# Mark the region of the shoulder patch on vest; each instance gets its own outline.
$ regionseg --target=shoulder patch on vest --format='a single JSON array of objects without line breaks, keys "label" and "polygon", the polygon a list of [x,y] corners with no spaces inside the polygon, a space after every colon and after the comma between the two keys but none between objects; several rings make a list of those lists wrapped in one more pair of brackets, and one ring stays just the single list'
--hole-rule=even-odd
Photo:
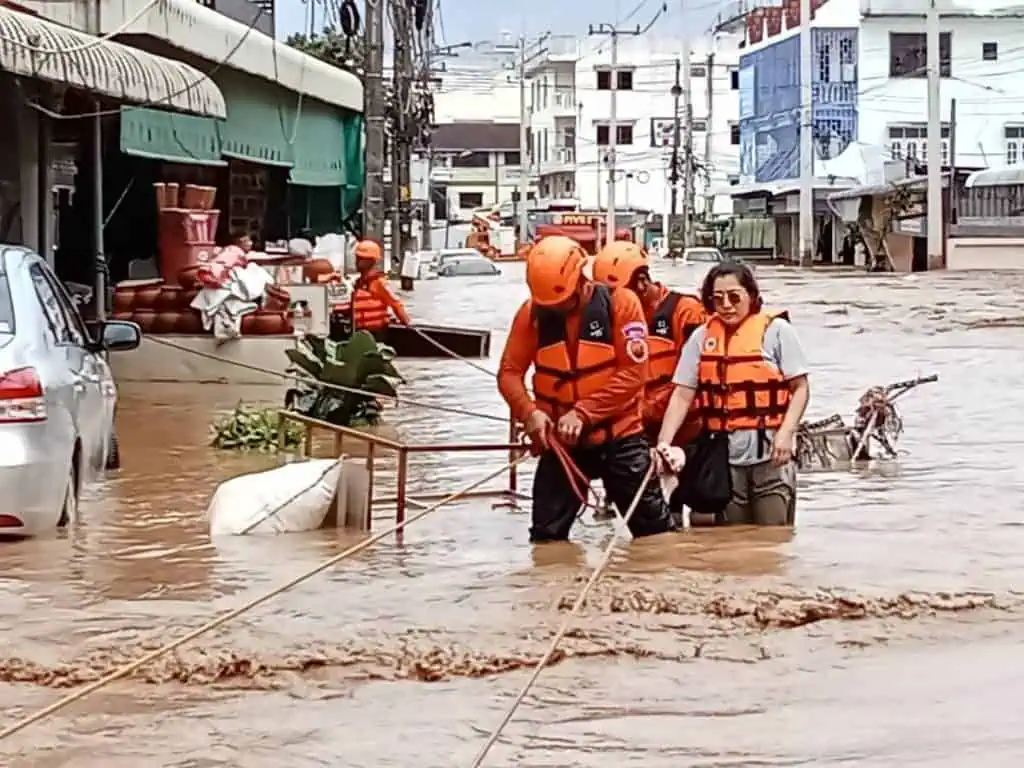
[{"label": "shoulder patch on vest", "polygon": [[641,321],[633,321],[623,325],[622,330],[623,335],[628,339],[646,339],[647,333],[646,325]]},{"label": "shoulder patch on vest", "polygon": [[645,338],[629,337],[626,342],[625,346],[625,350],[629,359],[636,363],[641,363],[647,360],[649,356],[649,349],[648,344]]},{"label": "shoulder patch on vest", "polygon": [[714,337],[708,337],[705,341],[703,347],[705,351],[712,352],[717,349],[717,339]]}]

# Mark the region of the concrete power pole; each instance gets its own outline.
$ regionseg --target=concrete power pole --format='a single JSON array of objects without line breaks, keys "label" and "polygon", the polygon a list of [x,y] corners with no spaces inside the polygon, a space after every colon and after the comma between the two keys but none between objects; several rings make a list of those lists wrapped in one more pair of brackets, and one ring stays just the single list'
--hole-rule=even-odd
[{"label": "concrete power pole", "polygon": [[613,25],[604,23],[589,27],[589,35],[609,35],[611,40],[610,91],[609,140],[607,153],[608,161],[608,198],[605,242],[613,242],[616,230],[616,184],[618,108],[617,96],[618,54],[619,37],[623,35],[636,36],[642,34],[639,25],[633,29],[622,30]]},{"label": "concrete power pole", "polygon": [[366,0],[366,14],[364,44],[365,67],[364,86],[364,111],[366,138],[365,161],[365,177],[362,236],[383,243],[385,206],[384,201],[384,154],[386,111],[386,95],[383,79],[384,45],[384,0]]},{"label": "concrete power pole", "polygon": [[682,69],[683,91],[684,102],[683,107],[683,197],[684,201],[683,210],[683,240],[684,248],[692,245],[692,227],[695,205],[694,172],[693,139],[693,109],[691,67],[691,47],[687,37],[683,42]]},{"label": "concrete power pole", "polygon": [[394,53],[391,114],[392,124],[392,144],[391,148],[393,204],[391,212],[391,271],[399,271],[405,251],[411,240],[410,199],[410,178],[412,155],[412,146],[415,136],[415,128],[408,119],[412,104],[411,84],[414,78],[412,48],[412,26],[408,4],[392,1],[392,22],[394,37]]},{"label": "concrete power pole", "polygon": [[800,116],[799,149],[800,190],[799,201],[799,263],[801,267],[810,265],[813,257],[814,224],[813,205],[813,162],[814,152],[812,88],[812,57],[811,0],[800,0],[800,29],[799,38],[801,105]]},{"label": "concrete power pole", "polygon": [[942,268],[943,260],[943,222],[942,199],[941,113],[940,94],[941,75],[940,22],[935,0],[930,0],[926,22],[927,74],[927,151],[926,155],[927,169],[927,266],[929,270]]},{"label": "concrete power pole", "polygon": [[529,154],[529,137],[530,115],[527,102],[526,63],[526,37],[519,37],[517,70],[519,86],[519,133],[520,173],[518,187],[518,225],[517,252],[520,245],[529,241],[529,219],[527,207],[528,200],[530,159]]},{"label": "concrete power pole", "polygon": [[704,158],[705,175],[704,206],[704,220],[708,222],[713,218],[714,210],[714,196],[711,180],[714,167],[714,159],[712,155],[713,148],[714,124],[713,117],[714,95],[714,74],[715,56],[713,51],[708,54],[706,64],[706,114]]},{"label": "concrete power pole", "polygon": [[673,217],[678,213],[678,195],[681,131],[681,120],[680,99],[682,92],[681,77],[682,61],[677,58],[675,62],[675,69],[674,84],[671,90],[673,97],[673,127],[672,150],[669,179],[670,183],[670,212]]}]

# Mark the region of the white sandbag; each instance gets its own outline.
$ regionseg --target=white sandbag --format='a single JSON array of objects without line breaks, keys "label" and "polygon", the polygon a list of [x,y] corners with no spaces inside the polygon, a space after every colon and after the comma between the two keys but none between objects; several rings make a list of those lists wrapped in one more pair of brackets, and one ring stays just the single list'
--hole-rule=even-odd
[{"label": "white sandbag", "polygon": [[284,533],[316,530],[322,526],[332,503],[343,466],[340,459],[325,459],[291,463],[263,472],[242,475],[223,482],[217,488],[207,510],[211,535],[243,535],[249,533]]}]

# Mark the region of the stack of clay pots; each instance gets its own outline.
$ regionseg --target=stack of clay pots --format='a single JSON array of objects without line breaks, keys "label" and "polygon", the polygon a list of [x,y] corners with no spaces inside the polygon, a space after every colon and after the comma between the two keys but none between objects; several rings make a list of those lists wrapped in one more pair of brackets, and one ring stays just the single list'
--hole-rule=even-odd
[{"label": "stack of clay pots", "polygon": [[165,284],[161,279],[121,282],[115,287],[113,301],[113,318],[128,320],[138,323],[143,333],[156,334],[176,333],[183,334],[198,334],[203,332],[200,314],[189,305],[198,293],[198,289]]},{"label": "stack of clay pots", "polygon": [[187,185],[181,191],[176,183],[156,183],[154,187],[159,215],[159,271],[165,283],[176,284],[180,273],[187,268],[193,267],[212,255],[220,212],[213,208],[217,191],[215,187]]}]

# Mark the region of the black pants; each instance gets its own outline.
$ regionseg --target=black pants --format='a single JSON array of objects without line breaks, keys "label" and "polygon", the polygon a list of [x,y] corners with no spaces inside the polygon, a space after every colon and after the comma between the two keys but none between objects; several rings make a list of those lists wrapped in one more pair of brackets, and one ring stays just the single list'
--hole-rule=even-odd
[{"label": "black pants", "polygon": [[[623,515],[628,510],[644,479],[651,462],[649,446],[643,435],[637,434],[598,445],[578,447],[571,451],[572,458],[582,472],[590,478],[600,478],[610,499]],[[534,479],[530,537],[532,542],[566,540],[582,505],[557,455],[550,450],[540,457]],[[647,484],[628,525],[634,537],[648,536],[678,529],[678,521],[670,514],[657,480],[653,477]]]}]

